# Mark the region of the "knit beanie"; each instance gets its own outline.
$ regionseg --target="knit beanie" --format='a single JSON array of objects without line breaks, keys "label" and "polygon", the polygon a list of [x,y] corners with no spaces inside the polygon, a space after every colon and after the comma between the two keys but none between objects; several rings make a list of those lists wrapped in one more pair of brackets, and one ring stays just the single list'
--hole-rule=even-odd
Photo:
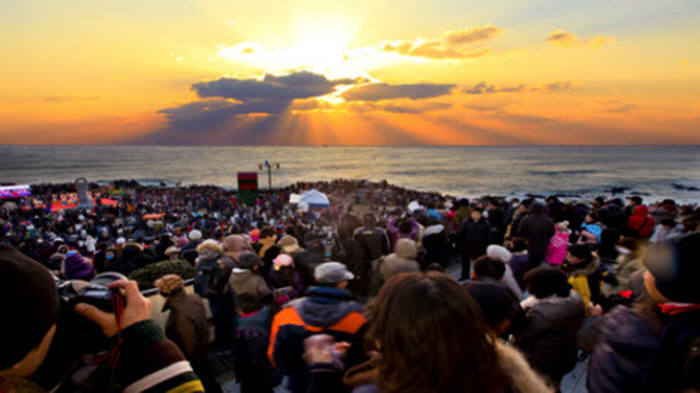
[{"label": "knit beanie", "polygon": [[54,277],[45,267],[8,245],[0,245],[0,297],[2,304],[3,321],[0,325],[0,369],[7,369],[21,360],[31,351],[37,347],[50,328],[57,322],[59,309],[59,300],[56,283]]},{"label": "knit beanie", "polygon": [[655,279],[655,284],[660,293],[669,299],[675,302],[700,303],[700,287],[697,282],[700,272],[700,233],[692,233],[692,234],[660,243],[649,248],[643,260],[644,264]]}]

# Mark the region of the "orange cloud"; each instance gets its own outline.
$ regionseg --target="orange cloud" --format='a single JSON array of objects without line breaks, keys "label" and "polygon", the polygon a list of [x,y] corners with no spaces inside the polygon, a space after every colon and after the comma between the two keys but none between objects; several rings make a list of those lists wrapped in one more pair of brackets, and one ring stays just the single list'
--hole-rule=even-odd
[{"label": "orange cloud", "polygon": [[487,54],[491,51],[487,48],[471,49],[464,49],[465,45],[492,39],[502,31],[499,27],[492,25],[486,25],[479,27],[445,32],[441,38],[435,39],[417,39],[412,42],[403,40],[386,41],[381,44],[380,49],[383,51],[398,53],[405,56],[418,57],[433,59],[460,59],[480,57]]},{"label": "orange cloud", "polygon": [[549,34],[547,41],[554,44],[565,47],[585,46],[589,47],[596,48],[614,41],[613,38],[600,35],[589,39],[583,40],[579,38],[576,34],[562,30],[556,30]]}]

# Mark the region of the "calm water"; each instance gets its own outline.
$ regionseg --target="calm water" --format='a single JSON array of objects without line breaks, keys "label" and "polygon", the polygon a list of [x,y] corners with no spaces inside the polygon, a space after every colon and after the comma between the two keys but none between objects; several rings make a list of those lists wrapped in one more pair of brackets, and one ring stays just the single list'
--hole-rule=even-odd
[{"label": "calm water", "polygon": [[[86,177],[89,181],[120,179],[154,180],[162,179],[170,183],[197,184],[213,184],[226,187],[236,187],[236,171],[258,171],[258,165],[266,160],[280,164],[281,169],[273,171],[273,186],[279,186],[298,181],[327,180],[338,178],[363,178],[373,180],[385,180],[398,185],[423,190],[432,190],[459,196],[494,194],[505,195],[568,193],[589,196],[596,195],[611,187],[628,187],[633,191],[650,194],[654,198],[671,197],[686,201],[700,201],[700,191],[677,191],[671,183],[700,188],[700,146],[680,147],[186,147],[120,146],[116,147],[94,146],[0,146],[0,181],[19,183],[60,182],[72,181],[77,177]],[[260,185],[267,185],[266,177],[261,173]]]}]

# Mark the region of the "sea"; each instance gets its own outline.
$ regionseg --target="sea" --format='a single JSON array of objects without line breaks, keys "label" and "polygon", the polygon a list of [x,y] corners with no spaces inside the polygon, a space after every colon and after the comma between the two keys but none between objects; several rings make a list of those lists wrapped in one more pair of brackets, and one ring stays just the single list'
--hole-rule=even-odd
[{"label": "sea", "polygon": [[24,146],[2,145],[0,149],[0,182],[22,184],[70,182],[82,176],[94,182],[118,179],[133,179],[146,184],[207,184],[236,189],[238,172],[259,172],[260,188],[268,187],[267,170],[261,170],[260,164],[271,163],[272,187],[279,187],[300,181],[323,181],[341,178],[350,179],[385,180],[396,185],[424,191],[434,191],[449,195],[470,197],[488,195],[508,196],[541,195],[560,195],[571,197],[592,198],[596,196],[610,196],[614,188],[620,197],[639,195],[650,201],[671,198],[681,202],[700,203],[700,146],[622,146],[434,147],[340,147],[210,146]]}]

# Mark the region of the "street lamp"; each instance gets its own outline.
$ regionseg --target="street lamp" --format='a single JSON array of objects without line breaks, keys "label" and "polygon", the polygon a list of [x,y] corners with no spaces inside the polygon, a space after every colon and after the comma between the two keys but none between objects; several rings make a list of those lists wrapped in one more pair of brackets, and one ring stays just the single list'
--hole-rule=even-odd
[{"label": "street lamp", "polygon": [[268,189],[270,190],[272,189],[271,184],[272,184],[271,179],[271,175],[273,167],[277,170],[280,170],[280,163],[272,164],[267,160],[263,164],[259,164],[259,170],[263,170],[265,168],[267,169],[268,175]]}]

